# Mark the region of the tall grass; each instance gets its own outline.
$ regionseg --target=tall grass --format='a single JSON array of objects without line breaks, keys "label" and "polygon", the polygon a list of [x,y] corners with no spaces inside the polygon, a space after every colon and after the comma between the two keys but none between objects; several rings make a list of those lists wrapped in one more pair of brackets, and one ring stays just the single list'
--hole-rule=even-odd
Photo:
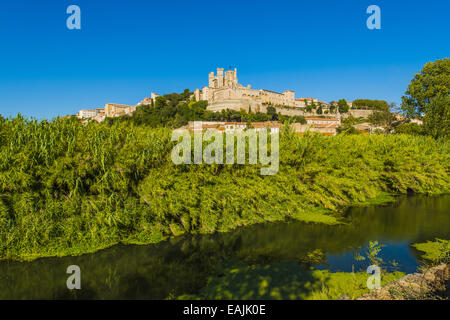
[{"label": "tall grass", "polygon": [[73,119],[46,121],[27,120],[20,117],[0,121],[0,259],[30,259],[41,256],[77,254],[93,251],[119,243],[153,243],[172,235],[226,231],[241,226],[268,221],[277,221],[289,218],[330,223],[336,222],[335,216],[323,213],[337,211],[346,206],[367,202],[387,194],[408,192],[434,194],[448,192],[450,188],[449,167],[449,140],[434,140],[428,137],[401,135],[368,135],[325,137],[318,135],[297,136],[288,132],[282,134],[280,142],[280,170],[275,176],[261,176],[257,165],[187,165],[175,166],[169,158],[174,143],[170,141],[171,130],[163,128],[156,129],[125,122],[118,122],[111,125],[92,123],[84,125]]}]

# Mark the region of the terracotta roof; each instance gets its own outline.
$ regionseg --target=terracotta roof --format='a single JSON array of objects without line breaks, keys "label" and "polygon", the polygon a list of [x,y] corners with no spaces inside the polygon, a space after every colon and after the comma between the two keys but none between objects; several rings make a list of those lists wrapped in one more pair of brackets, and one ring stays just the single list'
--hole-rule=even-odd
[{"label": "terracotta roof", "polygon": [[335,128],[339,127],[338,125],[334,124],[313,124],[314,128]]},{"label": "terracotta roof", "polygon": [[304,119],[309,120],[313,120],[328,121],[339,121],[339,119],[337,118],[312,118],[308,117]]},{"label": "terracotta roof", "polygon": [[282,127],[283,125],[279,123],[263,122],[256,122],[251,124],[253,125],[251,126],[260,128],[263,127],[268,127],[272,128],[277,127]]}]

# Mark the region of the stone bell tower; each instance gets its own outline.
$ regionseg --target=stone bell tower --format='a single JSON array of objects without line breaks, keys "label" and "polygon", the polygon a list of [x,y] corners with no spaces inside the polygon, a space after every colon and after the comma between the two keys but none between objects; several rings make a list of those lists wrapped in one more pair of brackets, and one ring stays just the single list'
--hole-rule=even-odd
[{"label": "stone bell tower", "polygon": [[219,88],[223,88],[224,86],[224,69],[222,68],[217,68],[217,87]]},{"label": "stone bell tower", "polygon": [[209,88],[215,88],[215,79],[214,72],[210,72],[209,75]]}]

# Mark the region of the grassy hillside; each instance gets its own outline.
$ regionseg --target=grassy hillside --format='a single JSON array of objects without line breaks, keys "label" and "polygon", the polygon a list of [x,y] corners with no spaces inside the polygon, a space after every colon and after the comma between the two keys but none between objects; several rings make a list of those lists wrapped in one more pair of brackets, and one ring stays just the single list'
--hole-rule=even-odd
[{"label": "grassy hillside", "polygon": [[328,137],[317,135],[300,137],[288,132],[283,133],[280,139],[280,167],[277,175],[261,177],[259,165],[186,165],[176,166],[171,162],[170,155],[174,143],[170,141],[171,130],[163,128],[156,129],[127,122],[115,122],[110,125],[93,123],[84,126],[74,119],[37,122],[19,117],[11,120],[0,120],[0,259],[31,259],[42,256],[77,254],[90,252],[119,243],[154,243],[171,236],[186,233],[209,233],[267,221],[279,221],[288,218],[333,224],[338,222],[334,213],[347,206],[385,199],[388,194],[413,192],[430,194],[445,193],[450,190],[449,166],[450,162],[449,142],[422,136],[396,135],[363,135]]}]

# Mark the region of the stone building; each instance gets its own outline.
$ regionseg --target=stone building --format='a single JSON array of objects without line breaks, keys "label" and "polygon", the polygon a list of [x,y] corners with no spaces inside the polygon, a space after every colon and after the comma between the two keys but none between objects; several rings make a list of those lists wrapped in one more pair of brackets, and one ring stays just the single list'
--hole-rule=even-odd
[{"label": "stone building", "polygon": [[[218,132],[226,133],[241,132],[248,128],[248,124],[245,122],[240,122],[212,121],[189,121],[187,125],[177,129],[186,129],[193,133],[200,132],[204,132],[209,129],[214,129],[220,131]],[[278,132],[283,126],[282,124],[276,121],[268,121],[264,122],[255,122],[251,123],[251,128],[258,132],[264,129],[268,130],[272,133]]]},{"label": "stone building", "polygon": [[136,106],[125,105],[119,104],[107,103],[105,106],[105,116],[108,117],[117,117],[125,115],[130,115],[135,111],[136,107]]},{"label": "stone building", "polygon": [[[354,108],[352,107],[353,105],[352,101],[346,101],[347,104],[349,108],[350,109]],[[329,103],[331,104],[329,105],[332,105],[336,107],[338,106],[338,101],[333,101]]]},{"label": "stone building", "polygon": [[97,108],[93,109],[83,109],[79,110],[76,116],[80,119],[85,121],[89,119],[92,120],[96,121],[101,122],[104,120],[105,116],[105,112],[104,108]]},{"label": "stone building", "polygon": [[[340,126],[341,122],[340,118],[318,118],[311,117],[306,118],[307,124],[295,123],[290,124],[291,128],[298,134],[304,134],[306,131],[320,133],[327,136],[337,134],[337,128]],[[219,132],[226,133],[241,132],[249,128],[248,123],[244,122],[209,121],[189,121],[187,125],[179,128],[176,130],[185,129],[195,133],[201,133],[210,130],[218,130]],[[250,128],[255,129],[256,132],[266,129],[272,133],[278,133],[284,125],[276,121],[267,121],[265,122],[255,122],[251,123]]]},{"label": "stone building", "polygon": [[159,97],[159,94],[151,92],[151,97],[146,97],[141,101],[137,104],[137,106],[142,105],[151,105],[152,101],[155,102],[156,98]]},{"label": "stone building", "polygon": [[311,132],[315,132],[320,133],[324,135],[337,135],[337,128],[341,125],[341,121],[340,117],[332,118],[323,118],[307,117],[306,119],[307,123],[305,124],[295,123],[291,124],[291,126],[297,134],[303,134],[308,131]]},{"label": "stone building", "polygon": [[300,108],[304,108],[307,106],[305,105],[310,105],[314,104],[317,106],[319,102],[318,99],[314,98],[298,98],[300,99],[295,99],[295,106]]},{"label": "stone building", "polygon": [[237,69],[224,71],[224,68],[217,68],[217,75],[213,72],[209,73],[208,80],[208,87],[203,87],[202,90],[196,89],[194,94],[197,101],[204,100],[208,100],[208,110],[219,111],[226,109],[230,109],[238,111],[242,109],[247,111],[250,109],[254,112],[265,112],[267,105],[295,107],[295,93],[291,90],[287,90],[282,93],[272,91],[263,89],[252,89],[250,85],[244,86],[238,83],[237,73]]},{"label": "stone building", "polygon": [[79,110],[76,116],[80,119],[89,119],[95,117],[97,114],[97,110],[95,109],[82,109],[80,110]]}]

